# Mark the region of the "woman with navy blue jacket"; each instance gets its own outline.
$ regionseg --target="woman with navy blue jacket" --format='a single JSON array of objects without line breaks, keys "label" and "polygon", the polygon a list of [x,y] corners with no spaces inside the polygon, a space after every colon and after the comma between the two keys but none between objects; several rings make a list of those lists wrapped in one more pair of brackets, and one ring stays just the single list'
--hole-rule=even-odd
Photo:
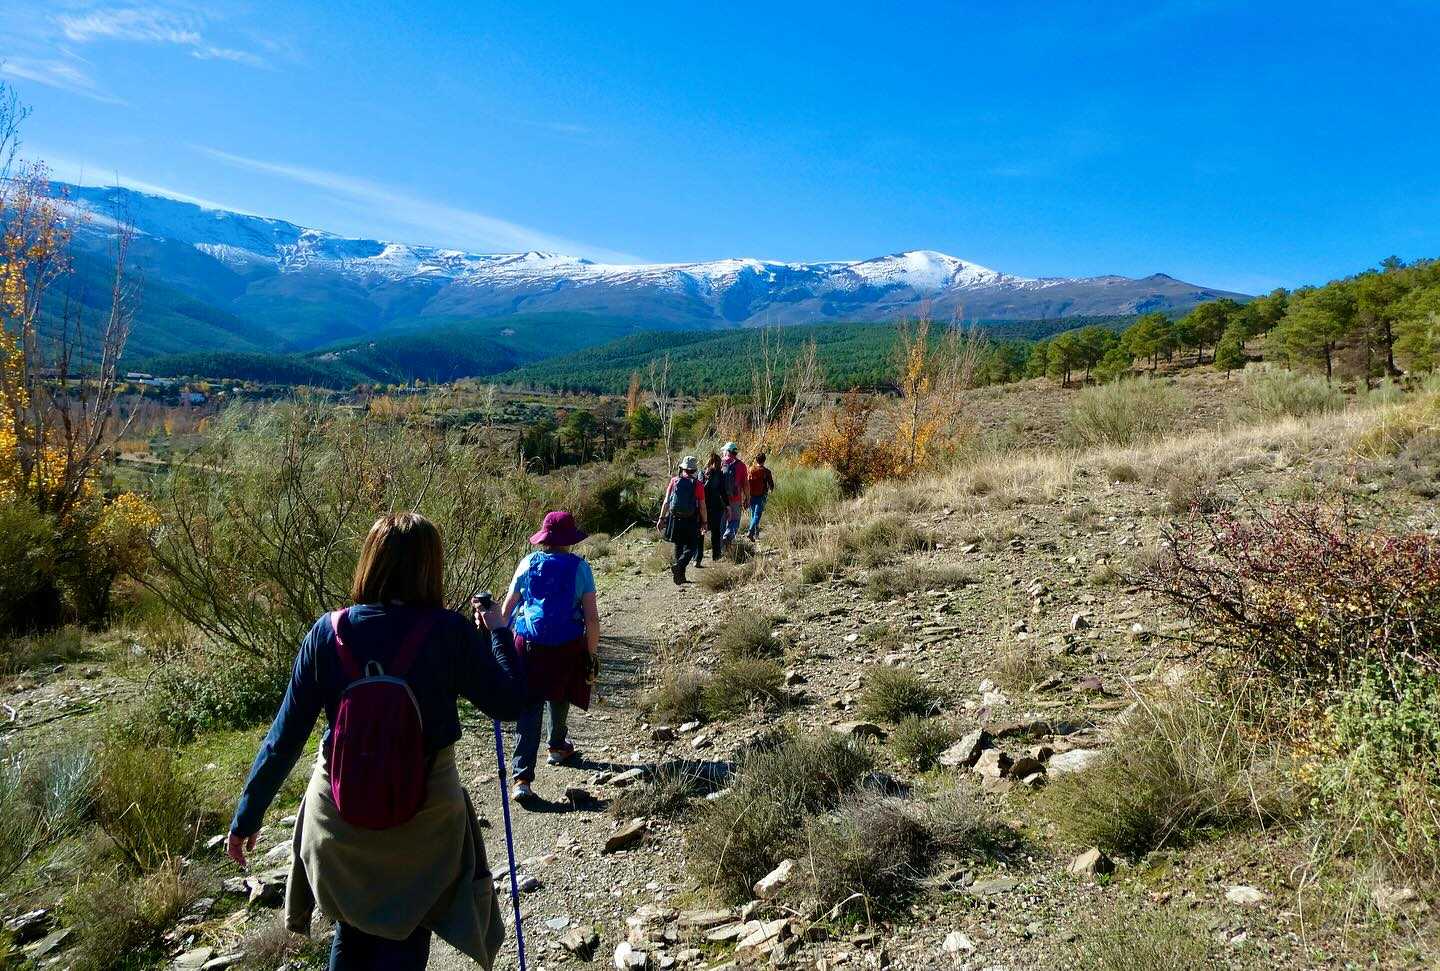
[{"label": "woman with navy blue jacket", "polygon": [[[383,515],[368,532],[354,578],[351,608],[319,619],[303,640],[283,702],[253,764],[226,841],[229,856],[244,867],[267,809],[300,756],[322,710],[328,719],[316,764],[296,825],[286,921],[292,931],[307,933],[314,904],[336,923],[331,969],[424,968],[433,932],[488,968],[504,934],[476,817],[456,772],[453,747],[461,733],[456,701],[463,696],[491,718],[512,721],[528,707],[515,673],[509,634],[496,611],[484,619],[495,631],[486,638],[468,618],[443,608],[443,550],[438,530],[420,514]],[[342,696],[353,685],[355,669],[380,670],[406,656],[402,679],[419,716],[426,767],[423,801],[409,820],[379,830],[356,824],[337,807],[330,780],[333,737]]]}]

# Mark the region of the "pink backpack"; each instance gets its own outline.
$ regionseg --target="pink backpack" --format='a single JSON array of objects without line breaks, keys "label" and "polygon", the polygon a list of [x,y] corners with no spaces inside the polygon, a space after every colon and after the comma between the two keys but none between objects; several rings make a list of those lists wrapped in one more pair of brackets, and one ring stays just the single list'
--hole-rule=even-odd
[{"label": "pink backpack", "polygon": [[423,725],[418,703],[405,678],[438,617],[432,612],[419,620],[392,660],[388,671],[377,661],[368,661],[362,668],[342,635],[342,627],[348,629],[348,609],[329,613],[341,669],[349,685],[342,692],[332,729],[329,768],[332,797],[342,818],[360,828],[377,830],[402,825],[417,813],[425,801],[428,770],[424,750]]}]

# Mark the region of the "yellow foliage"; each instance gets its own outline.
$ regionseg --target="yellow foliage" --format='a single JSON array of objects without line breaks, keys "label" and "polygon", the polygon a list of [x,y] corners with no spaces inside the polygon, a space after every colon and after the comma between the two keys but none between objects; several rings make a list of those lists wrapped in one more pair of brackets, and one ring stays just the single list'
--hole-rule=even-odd
[{"label": "yellow foliage", "polygon": [[92,549],[105,550],[118,572],[135,574],[144,563],[148,550],[148,541],[161,524],[160,514],[146,499],[136,493],[126,492],[119,495],[106,505],[91,531],[90,540]]}]

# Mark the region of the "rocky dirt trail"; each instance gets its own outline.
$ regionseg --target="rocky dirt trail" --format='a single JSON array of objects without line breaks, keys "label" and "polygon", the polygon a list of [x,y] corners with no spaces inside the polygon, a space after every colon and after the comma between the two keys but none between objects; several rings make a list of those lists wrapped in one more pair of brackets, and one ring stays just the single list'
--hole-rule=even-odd
[{"label": "rocky dirt trail", "polygon": [[[563,767],[540,766],[534,788],[539,798],[527,806],[511,806],[528,964],[538,969],[569,957],[560,942],[583,940],[594,926],[602,939],[593,949],[596,962],[607,962],[630,917],[642,906],[682,894],[679,833],[661,821],[647,820],[642,834],[628,835],[619,831],[639,829],[609,813],[607,804],[641,774],[634,771],[664,758],[668,745],[652,740],[634,703],[644,686],[645,672],[675,619],[706,610],[704,595],[694,585],[677,591],[667,578],[629,572],[598,576],[602,611],[604,668],[590,713],[571,711],[570,732],[581,754]],[[488,722],[468,723],[456,754],[460,770],[485,821],[487,846],[507,925],[507,941],[496,967],[517,967],[504,836],[493,737]],[[438,941],[429,966],[436,969],[466,969],[474,964]],[[515,738],[506,731],[506,763]],[[606,844],[613,839],[619,848],[607,853]]]}]

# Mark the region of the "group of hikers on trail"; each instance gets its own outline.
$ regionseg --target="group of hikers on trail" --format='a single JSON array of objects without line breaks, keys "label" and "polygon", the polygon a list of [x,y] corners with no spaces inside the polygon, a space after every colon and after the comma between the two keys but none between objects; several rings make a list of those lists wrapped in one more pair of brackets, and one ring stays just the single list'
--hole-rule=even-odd
[{"label": "group of hikers on trail", "polygon": [[[508,802],[531,805],[545,714],[548,710],[547,762],[557,766],[579,755],[566,730],[572,705],[587,711],[599,669],[600,622],[593,571],[572,548],[587,538],[568,511],[547,513],[500,604],[486,592],[474,595],[468,617],[444,606],[444,551],[439,529],[416,512],[380,516],[366,535],[350,588],[351,606],[321,615],[300,644],[287,690],[243,787],[226,842],[227,855],[243,868],[256,845],[264,816],[299,759],[322,711],[327,722],[294,826],[285,907],[286,928],[307,935],[315,907],[335,924],[329,967],[334,971],[404,971],[426,966],[433,934],[489,969],[505,934],[474,803],[460,781],[453,747],[462,735],[457,703],[462,696],[494,720],[511,864],[512,901],[517,907]],[[700,470],[695,456],[686,456],[666,488],[659,525],[675,546],[674,581],[685,584],[688,563],[703,564],[705,534],[718,561],[739,533],[743,511],[749,509],[748,537],[757,540],[766,503],[776,484],[762,453],[748,467],[731,441]],[[516,725],[508,784],[505,779],[501,721]]]},{"label": "group of hikers on trail", "polygon": [[761,520],[769,497],[775,489],[775,480],[763,452],[756,455],[753,464],[748,466],[740,458],[738,444],[728,441],[719,453],[711,453],[702,473],[695,455],[684,457],[666,489],[656,527],[675,546],[671,572],[676,585],[687,583],[687,569],[692,560],[697,567],[703,567],[706,533],[710,539],[712,561],[719,561],[739,533],[743,510],[749,509],[748,538],[752,541],[759,540]]},{"label": "group of hikers on trail", "polygon": [[[476,812],[457,772],[454,748],[462,733],[456,701],[463,697],[494,720],[504,787],[500,721],[516,724],[509,798],[523,806],[532,802],[544,710],[549,711],[548,763],[570,762],[578,753],[566,730],[570,706],[588,709],[597,673],[600,626],[593,571],[571,548],[586,538],[569,512],[553,510],[530,540],[535,549],[520,561],[502,604],[477,593],[468,617],[445,607],[443,546],[438,528],[416,512],[382,516],[368,531],[353,578],[350,607],[320,616],[300,645],[286,693],[247,778],[227,837],[227,854],[243,868],[255,847],[264,816],[300,757],[322,710],[328,720],[294,826],[284,922],[292,932],[307,934],[315,907],[335,924],[329,967],[334,971],[402,971],[425,968],[434,934],[489,970],[505,934]],[[514,898],[514,866],[507,804],[504,809]]]}]

